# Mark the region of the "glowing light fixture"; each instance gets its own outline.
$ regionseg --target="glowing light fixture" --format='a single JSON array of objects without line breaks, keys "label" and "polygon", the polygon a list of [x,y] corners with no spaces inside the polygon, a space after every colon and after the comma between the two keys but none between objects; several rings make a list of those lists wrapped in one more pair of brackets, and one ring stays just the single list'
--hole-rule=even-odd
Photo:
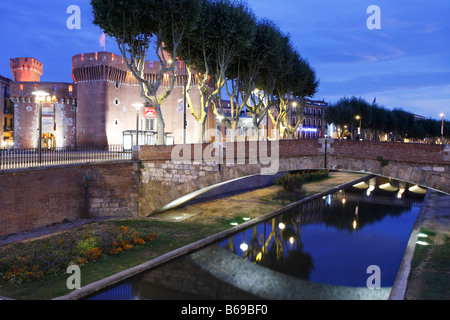
[{"label": "glowing light fixture", "polygon": [[282,230],[284,230],[286,226],[285,225],[284,223],[279,223],[278,227]]},{"label": "glowing light fixture", "polygon": [[419,186],[416,185],[411,187],[408,190],[411,192],[418,194],[426,194],[427,190],[424,188],[419,187]]},{"label": "glowing light fixture", "polygon": [[365,182],[364,181],[362,182],[361,182],[352,186],[355,188],[360,189],[366,189],[370,186]]},{"label": "glowing light fixture", "polygon": [[316,132],[319,131],[315,128],[304,128],[300,131],[309,132]]}]

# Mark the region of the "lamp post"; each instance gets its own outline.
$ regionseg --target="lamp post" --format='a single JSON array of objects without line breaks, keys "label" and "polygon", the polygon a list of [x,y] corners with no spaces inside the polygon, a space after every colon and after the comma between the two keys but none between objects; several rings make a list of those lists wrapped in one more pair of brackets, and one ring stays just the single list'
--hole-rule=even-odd
[{"label": "lamp post", "polygon": [[361,123],[361,118],[358,114],[355,118],[358,120],[359,120],[358,134],[360,138],[360,140],[362,140],[361,136],[362,132]]},{"label": "lamp post", "polygon": [[38,144],[37,144],[39,155],[39,163],[42,163],[42,115],[43,101],[45,97],[49,95],[47,92],[43,91],[35,91],[31,93],[36,96],[36,100],[39,100],[38,119],[39,126],[38,129]]},{"label": "lamp post", "polygon": [[442,113],[441,112],[440,116],[442,120],[441,129],[441,140],[443,144],[444,138],[443,140],[444,132],[444,114]]},{"label": "lamp post", "polygon": [[140,103],[136,103],[132,105],[132,106],[136,108],[136,146],[140,145],[139,144],[139,109],[144,105]]},{"label": "lamp post", "polygon": [[186,144],[186,131],[187,127],[186,118],[186,106],[187,82],[187,70],[186,61],[183,62],[184,66],[184,92],[183,111],[183,144]]}]

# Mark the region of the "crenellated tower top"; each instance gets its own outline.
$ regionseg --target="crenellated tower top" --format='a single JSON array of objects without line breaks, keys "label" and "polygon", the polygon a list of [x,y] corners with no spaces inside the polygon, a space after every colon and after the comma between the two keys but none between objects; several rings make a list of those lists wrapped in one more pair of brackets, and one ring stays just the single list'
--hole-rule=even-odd
[{"label": "crenellated tower top", "polygon": [[40,82],[40,78],[43,73],[43,64],[34,58],[28,57],[22,58],[14,58],[10,59],[10,67],[13,74],[13,80],[21,82]]}]

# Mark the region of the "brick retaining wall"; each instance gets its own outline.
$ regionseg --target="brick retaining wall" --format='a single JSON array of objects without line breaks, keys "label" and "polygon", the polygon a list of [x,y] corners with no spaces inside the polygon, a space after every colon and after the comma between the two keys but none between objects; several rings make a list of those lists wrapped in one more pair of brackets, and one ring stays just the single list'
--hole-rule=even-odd
[{"label": "brick retaining wall", "polygon": [[71,220],[99,216],[138,216],[138,186],[137,163],[124,163],[97,165],[91,165],[23,171],[0,174],[0,236],[22,232],[56,223],[61,223],[64,219]]}]

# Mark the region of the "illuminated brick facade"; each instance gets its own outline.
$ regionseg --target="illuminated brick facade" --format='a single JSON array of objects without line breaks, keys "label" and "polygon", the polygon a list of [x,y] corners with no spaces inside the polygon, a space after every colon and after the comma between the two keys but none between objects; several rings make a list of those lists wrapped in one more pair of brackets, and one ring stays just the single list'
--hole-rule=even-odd
[{"label": "illuminated brick facade", "polygon": [[[39,82],[44,69],[41,63],[33,58],[19,58],[11,59],[11,69],[14,79],[10,84],[10,92],[11,100],[14,104],[14,144],[16,148],[36,148],[38,144],[39,114],[40,105],[32,93],[37,90],[46,91],[49,95],[42,104],[42,134],[43,144],[45,148],[66,147],[88,147],[112,145],[122,145],[130,147],[135,144],[137,121],[139,125],[139,145],[156,144],[157,119],[145,117],[144,108],[139,109],[138,120],[135,104],[144,104],[144,100],[141,96],[141,86],[131,73],[122,57],[109,52],[76,54],[72,59],[72,73],[73,83]],[[187,105],[184,113],[184,88],[186,76],[183,64],[177,61],[175,88],[161,106],[168,143],[183,144],[185,137],[187,143],[198,143],[199,126]],[[325,126],[323,119],[323,110],[327,105],[314,101],[308,101],[304,122],[301,130],[315,130],[313,135],[310,131],[297,133],[299,138],[315,138],[324,136]],[[146,61],[144,73],[147,80],[155,83],[161,62]],[[223,129],[210,108],[205,129]],[[240,129],[240,135],[249,135],[252,124],[250,120],[244,117]],[[195,77],[191,91],[191,99],[195,105],[199,105],[200,98]],[[171,83],[171,75],[165,75],[158,93],[163,93]],[[264,125],[260,133],[263,138],[273,126],[270,122],[268,131]],[[186,136],[183,131],[184,116],[186,116]],[[299,116],[292,114],[292,122]],[[213,138],[207,135],[207,141]]]},{"label": "illuminated brick facade", "polygon": [[[73,57],[72,61],[73,69],[73,78],[77,86],[78,111],[77,116],[77,145],[82,146],[87,146],[113,144],[126,144],[127,133],[133,134],[133,144],[135,140],[136,122],[136,109],[133,104],[143,104],[144,100],[141,96],[141,86],[131,73],[121,56],[106,52],[98,53],[80,54]],[[165,131],[170,140],[177,144],[183,142],[184,100],[184,83],[185,75],[183,65],[177,62],[175,86],[171,94],[161,106],[165,125]],[[143,107],[139,111],[139,122],[140,144],[154,144],[156,140],[156,119],[145,118]],[[187,142],[196,142],[195,135],[198,131],[196,121],[191,114],[187,106],[186,114],[188,137]],[[147,61],[144,69],[145,77],[151,81],[156,81],[157,73],[160,69],[160,63]],[[164,77],[159,93],[167,89],[170,83],[170,77]],[[198,103],[200,97],[196,88],[192,88],[192,96],[193,103]]]},{"label": "illuminated brick facade", "polygon": [[13,72],[13,77],[15,81],[24,82],[39,82],[41,77],[43,73],[43,64],[37,60],[33,58],[26,57],[24,58],[18,58],[10,59],[10,63],[12,74]]},{"label": "illuminated brick facade", "polygon": [[[136,119],[137,111],[133,104],[144,103],[140,85],[132,75],[121,57],[108,52],[78,54],[72,58],[72,73],[73,83],[40,82],[43,68],[42,64],[34,58],[19,58],[11,59],[11,70],[15,79],[10,83],[11,100],[14,104],[14,144],[16,148],[36,148],[38,144],[39,103],[33,94],[34,91],[41,90],[50,94],[43,103],[42,122],[43,145],[47,148],[62,147],[87,147],[129,143],[134,144],[136,137]],[[184,109],[184,83],[185,77],[183,65],[178,62],[175,86],[171,94],[161,106],[165,123],[165,130],[169,142],[182,143],[184,139],[183,131]],[[139,121],[140,144],[154,144],[156,140],[156,119],[144,118],[144,108],[139,108]],[[187,134],[185,142],[197,142],[198,124],[186,105]],[[154,81],[160,66],[159,62],[150,62],[146,61],[145,77]],[[200,99],[197,88],[193,87],[191,96],[194,103],[198,103]],[[165,77],[161,86],[160,92],[168,88],[170,77]],[[215,127],[212,121],[207,127]]]}]

